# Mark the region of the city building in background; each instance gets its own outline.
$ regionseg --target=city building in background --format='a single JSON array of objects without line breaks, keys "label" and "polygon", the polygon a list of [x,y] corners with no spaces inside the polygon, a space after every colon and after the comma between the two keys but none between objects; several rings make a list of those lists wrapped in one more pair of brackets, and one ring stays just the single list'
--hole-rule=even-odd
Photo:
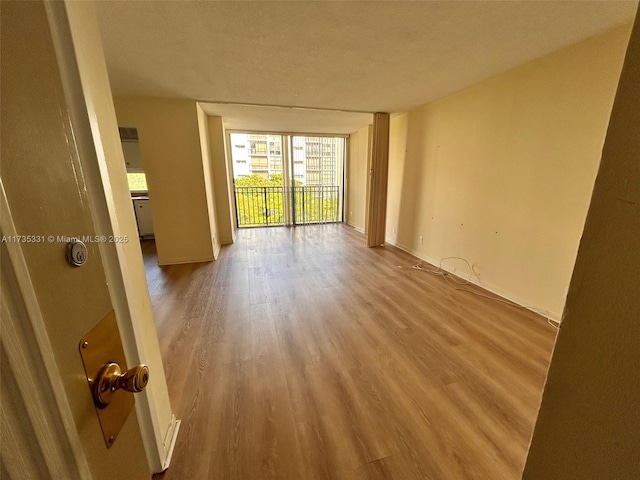
[{"label": "city building in background", "polygon": [[233,162],[234,178],[244,177],[255,174],[269,180],[273,174],[283,174],[282,151],[282,135],[231,133],[231,140],[232,156]]},{"label": "city building in background", "polygon": [[339,185],[341,181],[342,164],[344,156],[344,139],[332,137],[314,137],[292,136],[293,179],[305,185],[322,185],[326,186]]},{"label": "city building in background", "polygon": [[231,133],[229,138],[234,180],[237,227],[337,222],[342,220],[342,195],[346,140],[342,137],[290,135],[270,133]]},{"label": "city building in background", "polygon": [[[345,139],[340,137],[296,136],[284,136],[291,141],[291,170],[296,184],[309,185],[337,186],[341,184],[345,150]],[[284,175],[283,154],[283,136],[270,134],[233,133],[230,136],[234,178],[246,177],[255,174],[272,181],[274,175]]]}]

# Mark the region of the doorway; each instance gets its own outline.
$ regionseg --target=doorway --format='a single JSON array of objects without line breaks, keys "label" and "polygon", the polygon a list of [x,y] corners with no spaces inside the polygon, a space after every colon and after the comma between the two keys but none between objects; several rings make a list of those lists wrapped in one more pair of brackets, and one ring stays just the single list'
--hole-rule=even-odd
[{"label": "doorway", "polygon": [[317,135],[293,135],[274,133],[233,132],[229,134],[230,148],[233,170],[237,228],[265,226],[298,225],[343,222],[343,193],[346,138],[339,136]]}]

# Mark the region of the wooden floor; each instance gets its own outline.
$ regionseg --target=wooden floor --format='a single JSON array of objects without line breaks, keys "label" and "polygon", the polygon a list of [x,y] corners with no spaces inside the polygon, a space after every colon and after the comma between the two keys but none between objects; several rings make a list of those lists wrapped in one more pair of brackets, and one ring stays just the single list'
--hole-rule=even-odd
[{"label": "wooden floor", "polygon": [[293,479],[520,479],[556,332],[543,318],[530,312],[453,289],[443,278],[407,268],[418,260],[394,247],[367,249],[362,236],[349,227],[338,224],[289,228],[247,229],[238,231],[236,244],[224,247],[217,262],[157,267],[153,242],[144,242],[143,251],[173,409],[182,424],[170,469],[157,479]]}]

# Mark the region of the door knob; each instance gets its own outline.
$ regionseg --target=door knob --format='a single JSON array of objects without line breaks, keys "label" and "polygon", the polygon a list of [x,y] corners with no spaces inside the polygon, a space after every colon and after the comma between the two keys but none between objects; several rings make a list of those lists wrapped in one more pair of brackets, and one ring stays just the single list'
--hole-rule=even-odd
[{"label": "door knob", "polygon": [[116,391],[122,389],[131,393],[141,392],[147,385],[149,378],[149,368],[143,364],[138,365],[128,370],[123,373],[120,366],[117,363],[111,362],[104,365],[99,372],[94,382],[93,394],[95,403],[98,408],[104,408],[109,405]]},{"label": "door knob", "polygon": [[134,395],[125,392],[134,392],[143,390],[149,381],[149,368],[145,365],[140,365],[127,371],[127,363],[123,348],[115,313],[112,309],[88,332],[80,339],[78,345],[79,353],[83,363],[88,387],[93,400],[103,437],[107,448],[111,448],[130,414],[135,408]]}]

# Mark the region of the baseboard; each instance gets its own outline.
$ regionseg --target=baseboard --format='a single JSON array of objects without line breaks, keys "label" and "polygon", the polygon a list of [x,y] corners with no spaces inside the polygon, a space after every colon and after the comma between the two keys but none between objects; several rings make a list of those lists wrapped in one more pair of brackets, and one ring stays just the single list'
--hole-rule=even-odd
[{"label": "baseboard", "polygon": [[[470,283],[471,283],[500,297],[516,304],[521,307],[531,311],[539,315],[546,316],[540,312],[545,312],[549,319],[555,322],[560,323],[562,319],[562,315],[556,312],[550,311],[541,307],[532,306],[522,299],[512,295],[494,286],[479,282],[477,279],[470,279]],[[397,242],[394,242],[387,237],[384,242],[388,245],[391,245],[416,257],[417,258],[430,264],[437,268],[440,262],[410,248]],[[453,274],[453,272],[444,267],[442,267],[446,272]]]},{"label": "baseboard", "polygon": [[182,264],[199,263],[206,263],[214,261],[214,258],[210,257],[205,258],[183,259],[178,260],[174,260],[159,262],[158,263],[159,266],[165,266]]},{"label": "baseboard", "polygon": [[343,222],[347,225],[353,228],[354,228],[358,233],[365,234],[365,232],[364,228],[359,227],[354,224],[355,223],[347,222]]},{"label": "baseboard", "polygon": [[214,244],[214,250],[213,257],[214,255],[214,260],[217,260],[219,256],[221,249],[221,245],[219,244]]},{"label": "baseboard", "polygon": [[181,424],[181,420],[176,419],[175,415],[172,415],[172,421],[167,432],[163,446],[164,444],[166,455],[162,467],[163,472],[169,468],[175,446],[179,430]]}]

